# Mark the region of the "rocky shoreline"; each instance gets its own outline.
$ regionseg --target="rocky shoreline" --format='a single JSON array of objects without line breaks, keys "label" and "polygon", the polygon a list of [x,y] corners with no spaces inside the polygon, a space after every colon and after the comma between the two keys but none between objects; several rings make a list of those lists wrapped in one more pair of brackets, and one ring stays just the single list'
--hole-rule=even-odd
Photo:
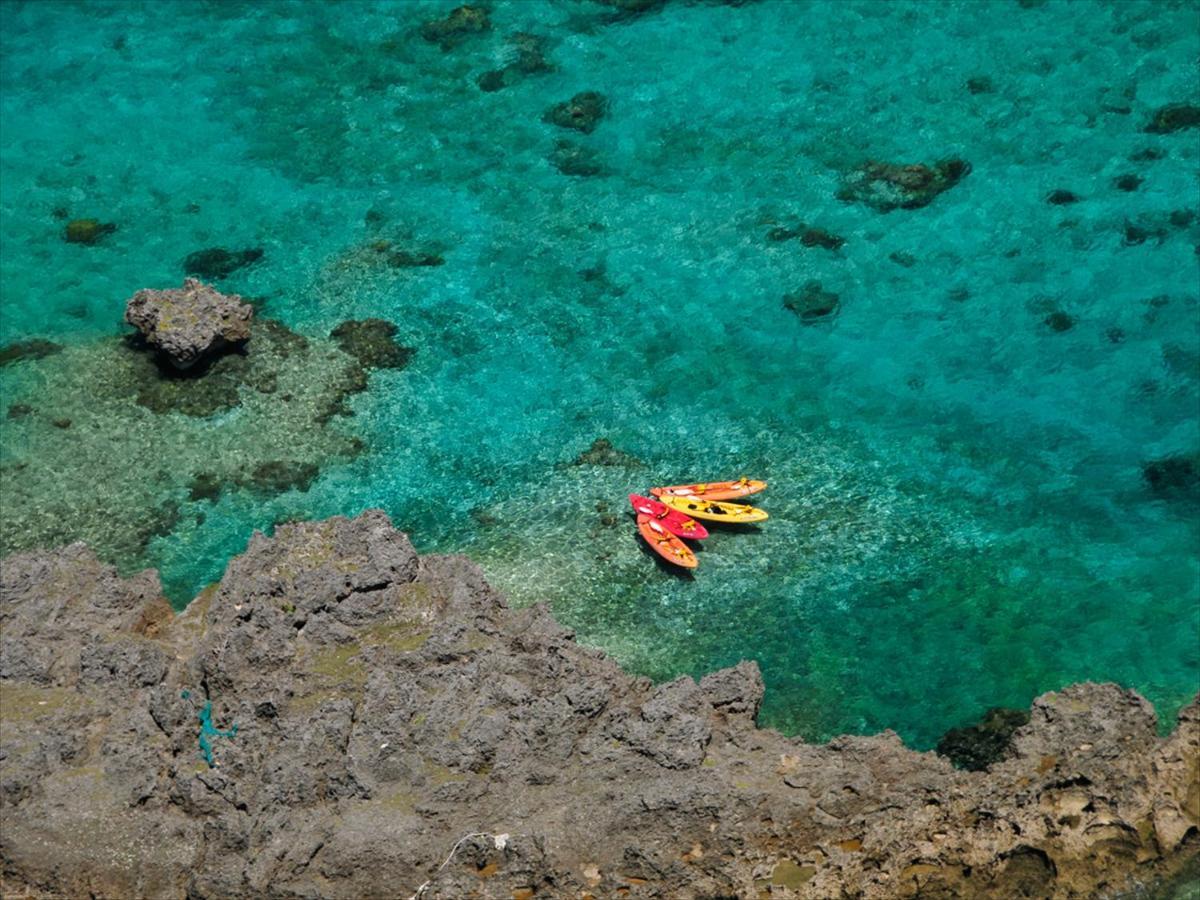
[{"label": "rocky shoreline", "polygon": [[256,535],[223,576],[177,617],[163,598],[155,571],[122,579],[82,544],[9,556],[0,582],[0,804],[4,895],[124,897],[424,897],[429,898],[1117,896],[1171,876],[1194,862],[1200,849],[1200,697],[1185,708],[1169,737],[1157,736],[1153,709],[1142,697],[1111,684],[1081,684],[1038,697],[1004,759],[979,772],[957,770],[940,755],[910,751],[892,733],[812,745],[754,726],[763,686],[755,663],[659,685],[628,675],[601,652],[579,646],[542,606],[512,610],[464,557],[420,556],[380,511],[279,527],[274,537]]}]

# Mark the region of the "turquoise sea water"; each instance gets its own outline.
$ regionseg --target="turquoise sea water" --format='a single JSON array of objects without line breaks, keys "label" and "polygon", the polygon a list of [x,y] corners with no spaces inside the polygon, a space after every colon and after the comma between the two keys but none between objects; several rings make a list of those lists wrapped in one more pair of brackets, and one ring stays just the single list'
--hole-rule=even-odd
[{"label": "turquoise sea water", "polygon": [[[1155,491],[1142,472],[1147,461],[1200,453],[1200,297],[1196,213],[1200,130],[1145,134],[1152,112],[1167,103],[1200,103],[1200,13],[1188,2],[672,2],[624,15],[593,1],[492,3],[489,28],[445,49],[419,33],[454,3],[1,3],[0,343],[40,336],[82,349],[120,333],[123,303],[137,288],[177,286],[184,256],[203,247],[264,248],[263,260],[221,281],[300,333],[319,337],[347,318],[389,318],[418,353],[406,370],[377,372],[339,428],[367,443],[356,459],[330,459],[307,490],[191,499],[180,481],[160,488],[182,515],[121,567],[156,566],[178,603],[215,578],[256,527],[382,506],[423,551],[468,552],[516,603],[548,600],[561,620],[635,670],[663,678],[757,658],[767,685],[764,722],[814,739],[891,727],[919,747],[995,705],[1025,706],[1035,694],[1081,679],[1114,680],[1147,694],[1166,717],[1200,687],[1200,501],[1195,480]],[[765,526],[709,539],[693,580],[664,571],[639,546],[624,496],[654,484],[747,475],[768,479]],[[954,156],[970,161],[971,174],[924,208],[885,213],[836,199],[845,173],[869,159],[926,164]],[[587,135],[542,121],[545,109],[586,89],[606,95],[609,114]],[[359,265],[363,247],[383,238],[442,254],[445,265],[400,270]],[[517,73],[501,91],[481,91],[477,77],[514,61],[516,34],[542,37],[548,71]],[[808,325],[782,303],[814,279],[841,297],[837,316]],[[36,399],[41,378],[70,354],[0,369],[5,398]],[[804,222],[845,238],[840,250],[767,239],[769,229]],[[642,462],[641,468],[566,465],[600,436]],[[58,211],[119,226],[94,246],[65,243]],[[549,159],[562,139],[594,155],[598,175],[566,176]],[[0,419],[5,461],[18,463],[29,418]],[[1072,205],[1045,202],[1056,188],[1079,195]],[[217,415],[207,427],[216,445],[228,418]],[[1142,179],[1131,192],[1113,182],[1126,174]],[[1131,243],[1127,222],[1151,235]],[[120,497],[100,504],[120,519]]]}]

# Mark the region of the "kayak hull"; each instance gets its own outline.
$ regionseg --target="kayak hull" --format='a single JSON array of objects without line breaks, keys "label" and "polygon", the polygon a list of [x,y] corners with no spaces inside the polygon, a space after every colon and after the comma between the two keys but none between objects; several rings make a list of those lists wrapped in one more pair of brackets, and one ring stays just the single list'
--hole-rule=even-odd
[{"label": "kayak hull", "polygon": [[765,481],[743,478],[733,481],[700,483],[651,488],[650,493],[660,499],[666,496],[692,496],[710,500],[733,500],[760,492],[768,486]]},{"label": "kayak hull", "polygon": [[698,565],[698,560],[694,553],[677,537],[666,530],[656,519],[644,514],[638,514],[638,531],[653,550],[669,563],[687,569],[695,569]]},{"label": "kayak hull", "polygon": [[767,512],[752,506],[710,500],[706,498],[664,495],[659,498],[662,503],[687,516],[706,521],[746,524],[761,522],[768,518]]},{"label": "kayak hull", "polygon": [[665,529],[678,537],[699,540],[707,538],[710,534],[703,525],[683,513],[673,509],[656,500],[631,493],[629,499],[635,511],[641,515],[646,515],[658,521]]}]

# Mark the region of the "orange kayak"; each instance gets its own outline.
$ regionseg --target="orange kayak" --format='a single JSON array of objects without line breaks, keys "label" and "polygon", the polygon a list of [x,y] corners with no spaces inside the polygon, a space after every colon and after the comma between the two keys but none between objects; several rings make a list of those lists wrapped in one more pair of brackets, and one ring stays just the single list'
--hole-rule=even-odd
[{"label": "orange kayak", "polygon": [[732,500],[762,491],[767,487],[766,482],[743,477],[734,481],[689,484],[655,488],[649,490],[654,497],[675,496],[692,496],[710,500]]},{"label": "orange kayak", "polygon": [[670,563],[686,568],[695,568],[698,564],[698,560],[694,553],[680,539],[669,532],[656,520],[646,514],[639,514],[637,520],[639,531],[652,549]]}]

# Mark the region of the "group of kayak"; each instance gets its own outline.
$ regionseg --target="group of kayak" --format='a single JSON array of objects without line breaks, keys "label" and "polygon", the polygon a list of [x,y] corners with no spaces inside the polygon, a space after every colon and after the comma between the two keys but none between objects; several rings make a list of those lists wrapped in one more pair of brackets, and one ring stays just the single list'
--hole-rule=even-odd
[{"label": "group of kayak", "polygon": [[766,482],[743,477],[737,480],[650,488],[650,497],[630,493],[629,498],[636,513],[639,532],[653,550],[670,563],[689,569],[698,567],[698,560],[692,549],[679,538],[701,540],[708,537],[709,532],[698,520],[742,524],[756,523],[768,519],[766,511],[748,505],[725,502],[760,492],[766,488]]}]

